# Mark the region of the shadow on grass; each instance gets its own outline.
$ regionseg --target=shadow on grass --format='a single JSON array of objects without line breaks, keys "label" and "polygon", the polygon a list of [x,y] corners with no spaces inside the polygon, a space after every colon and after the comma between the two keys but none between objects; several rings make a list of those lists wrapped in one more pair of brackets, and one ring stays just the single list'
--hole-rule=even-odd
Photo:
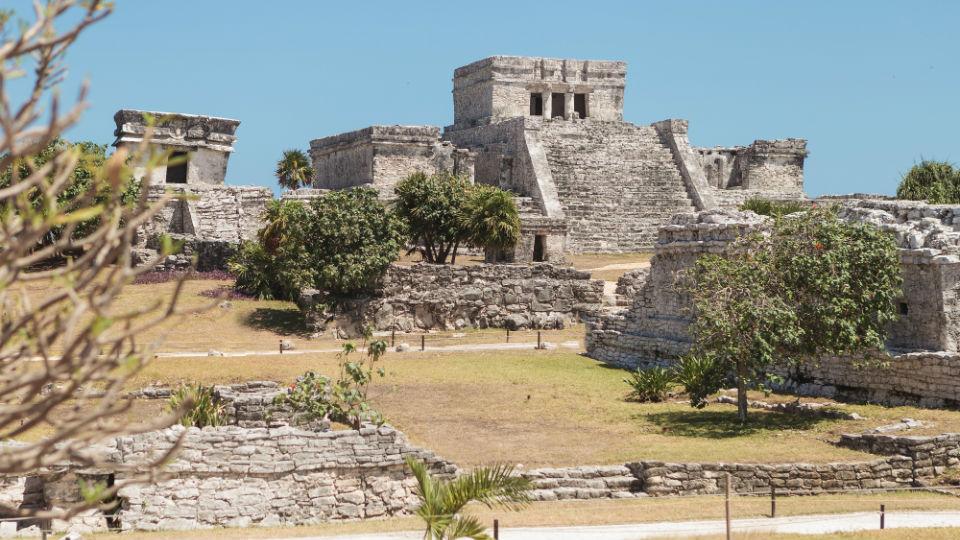
[{"label": "shadow on grass", "polygon": [[269,331],[286,336],[309,337],[311,333],[307,326],[302,312],[296,308],[257,308],[244,319],[243,324],[256,329]]},{"label": "shadow on grass", "polygon": [[823,422],[832,422],[832,420],[798,415],[753,410],[749,411],[746,425],[740,425],[735,407],[728,410],[709,410],[669,411],[646,414],[645,418],[662,429],[664,434],[688,437],[721,439],[749,435],[758,433],[788,430],[808,430]]}]

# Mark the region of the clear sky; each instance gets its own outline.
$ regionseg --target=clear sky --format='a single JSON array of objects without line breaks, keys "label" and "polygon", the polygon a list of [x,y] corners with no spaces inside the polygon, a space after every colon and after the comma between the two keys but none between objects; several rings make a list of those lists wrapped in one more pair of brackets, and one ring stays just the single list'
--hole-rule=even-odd
[{"label": "clear sky", "polygon": [[[86,33],[69,55],[68,89],[84,78],[91,80],[91,108],[68,138],[112,142],[113,112],[123,107],[224,116],[242,120],[228,173],[228,184],[276,186],[272,168],[285,148],[307,149],[310,139],[378,124],[429,124],[443,126],[452,123],[451,79],[454,68],[493,54],[625,60],[628,64],[624,119],[645,124],[667,118],[689,119],[691,143],[702,146],[747,144],[758,138],[806,137],[810,153],[805,171],[808,194],[863,192],[892,193],[902,173],[921,158],[960,160],[960,1],[742,1],[706,2],[511,1],[431,2],[390,1],[116,0],[116,13]],[[23,0],[3,0],[25,14]]]}]

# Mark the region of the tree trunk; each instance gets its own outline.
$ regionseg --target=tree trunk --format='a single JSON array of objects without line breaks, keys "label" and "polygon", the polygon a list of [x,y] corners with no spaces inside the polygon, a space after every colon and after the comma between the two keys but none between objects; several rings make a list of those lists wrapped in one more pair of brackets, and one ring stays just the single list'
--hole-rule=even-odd
[{"label": "tree trunk", "polygon": [[451,254],[451,264],[455,264],[458,249],[459,243],[459,241],[456,241],[453,245],[452,251]]},{"label": "tree trunk", "polygon": [[737,362],[737,394],[738,417],[741,425],[745,425],[747,418],[748,400],[746,384],[746,367],[744,362],[741,360]]}]

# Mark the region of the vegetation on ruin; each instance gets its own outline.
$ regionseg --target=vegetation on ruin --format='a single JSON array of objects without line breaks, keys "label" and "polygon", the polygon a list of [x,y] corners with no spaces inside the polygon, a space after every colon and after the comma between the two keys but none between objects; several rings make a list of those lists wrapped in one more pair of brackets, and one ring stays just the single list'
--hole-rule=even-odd
[{"label": "vegetation on ruin", "polygon": [[[176,308],[182,281],[166,297],[153,296],[131,309],[118,309],[117,301],[127,287],[170,252],[168,243],[142,268],[131,267],[131,252],[138,227],[152,218],[168,199],[149,205],[145,191],[131,188],[128,160],[140,163],[149,171],[167,157],[150,152],[146,143],[130,153],[125,148],[104,159],[104,147],[86,144],[71,145],[58,137],[76,124],[87,103],[85,86],[73,104],[60,99],[59,87],[66,72],[64,58],[81,33],[111,13],[111,6],[99,0],[50,0],[35,7],[33,21],[17,21],[8,10],[0,12],[0,34],[5,38],[0,53],[0,170],[5,178],[0,186],[0,348],[0,397],[0,439],[19,439],[37,429],[44,435],[20,445],[8,445],[0,456],[0,475],[19,478],[72,460],[98,469],[107,457],[92,455],[88,450],[121,435],[170,426],[177,415],[159,414],[134,419],[126,418],[132,403],[124,397],[127,383],[140,372],[152,356],[153,343],[141,341],[142,334],[186,313]],[[93,496],[72,506],[40,510],[46,517],[67,517],[115,496],[119,486],[102,486],[85,493]],[[148,479],[179,445],[175,444],[153,463],[142,463],[143,475],[128,476],[130,484]],[[3,511],[8,516],[31,514],[39,510],[4,506]],[[6,88],[15,87],[19,101],[13,101]],[[47,264],[69,254],[66,264]]]},{"label": "vegetation on ruin", "polygon": [[172,392],[167,404],[168,409],[170,413],[179,415],[179,423],[184,426],[201,428],[211,426],[219,426],[223,424],[225,415],[224,404],[215,399],[213,387],[199,384],[182,384]]},{"label": "vegetation on ruin", "polygon": [[902,178],[897,190],[897,199],[918,200],[925,201],[932,204],[960,204],[960,170],[952,164],[944,161],[922,160],[921,162],[913,166]]},{"label": "vegetation on ruin", "polygon": [[350,355],[358,351],[352,343],[344,344],[342,352],[338,354],[339,366],[339,377],[335,380],[311,370],[298,377],[285,394],[278,395],[275,399],[275,404],[288,407],[307,422],[318,420],[339,422],[359,430],[363,423],[374,423],[378,425],[383,424],[383,415],[371,406],[368,397],[369,389],[375,375],[382,377],[386,374],[382,368],[374,368],[386,351],[386,341],[376,340],[365,344],[362,350],[364,355],[360,361],[350,361]]},{"label": "vegetation on ruin", "polygon": [[751,211],[757,214],[776,218],[808,210],[811,206],[809,202],[785,200],[781,201],[753,197],[746,200],[739,208],[742,211]]},{"label": "vegetation on ruin", "polygon": [[279,185],[284,188],[293,190],[312,185],[313,179],[315,172],[307,155],[299,149],[291,149],[283,152],[282,158],[277,163],[275,174]]},{"label": "vegetation on ruin", "polygon": [[500,507],[510,510],[519,510],[531,502],[528,493],[532,488],[530,480],[515,475],[514,466],[504,465],[476,468],[470,472],[451,479],[442,479],[431,476],[427,467],[423,462],[407,457],[406,462],[417,481],[416,495],[420,502],[415,513],[426,525],[424,540],[452,540],[462,538],[469,538],[477,540],[492,540],[485,527],[477,517],[463,514],[465,507],[470,503],[479,503],[489,508]]},{"label": "vegetation on ruin", "polygon": [[315,288],[327,294],[331,301],[365,291],[373,286],[399,254],[403,238],[403,224],[379,202],[376,191],[368,188],[353,189],[329,192],[304,204],[297,201],[279,201],[270,203],[264,215],[264,223],[256,240],[243,243],[235,256],[229,262],[229,268],[237,277],[236,288],[241,292],[265,299],[293,299],[302,288]]},{"label": "vegetation on ruin", "polygon": [[890,236],[870,224],[842,222],[833,208],[814,208],[806,212],[777,219],[771,230],[752,233],[735,242],[726,255],[702,255],[683,285],[692,300],[696,317],[691,329],[696,340],[691,355],[703,362],[715,362],[721,369],[707,370],[714,375],[696,383],[697,392],[688,388],[693,406],[700,404],[704,395],[720,388],[726,378],[717,374],[732,374],[738,387],[740,421],[747,421],[746,388],[762,388],[769,378],[769,367],[776,362],[787,365],[813,360],[824,354],[847,356],[883,349],[888,324],[899,316],[894,303],[901,293],[900,267],[896,244]]},{"label": "vegetation on ruin", "polygon": [[474,184],[467,178],[443,172],[432,175],[416,172],[397,183],[395,190],[397,197],[394,209],[397,215],[406,225],[409,243],[420,252],[424,261],[436,264],[456,263],[457,254],[460,247],[468,244],[478,248],[509,248],[519,240],[520,223],[517,208],[510,194],[496,187]]}]

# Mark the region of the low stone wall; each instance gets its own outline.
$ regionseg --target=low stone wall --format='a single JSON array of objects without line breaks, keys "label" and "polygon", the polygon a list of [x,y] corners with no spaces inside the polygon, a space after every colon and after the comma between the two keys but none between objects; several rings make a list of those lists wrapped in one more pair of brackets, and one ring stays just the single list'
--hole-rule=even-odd
[{"label": "low stone wall", "polygon": [[627,465],[557,468],[544,468],[523,472],[519,475],[532,481],[533,489],[530,494],[534,500],[545,501],[576,499],[617,498],[631,498],[642,494],[642,484]]},{"label": "low stone wall", "polygon": [[843,401],[878,403],[890,406],[911,405],[936,408],[960,408],[960,353],[940,352],[914,352],[889,356],[881,366],[867,364],[860,367],[853,366],[855,360],[848,358],[826,357],[815,364],[802,364],[798,370],[779,369],[776,373],[786,378],[782,384],[777,385],[778,389],[806,396],[820,396]]},{"label": "low stone wall", "polygon": [[348,302],[341,302],[336,313],[321,311],[323,296],[315,291],[305,291],[299,303],[316,331],[329,331],[347,335],[356,335],[361,327],[371,325],[377,330],[411,331],[437,329],[458,329],[466,327],[531,328],[560,328],[579,319],[580,313],[601,307],[603,298],[603,281],[590,279],[590,273],[544,263],[531,264],[487,264],[468,266],[417,264],[410,266],[392,265],[371,297]]},{"label": "low stone wall", "polygon": [[925,477],[939,475],[948,467],[956,467],[960,462],[960,433],[949,433],[932,436],[897,436],[869,433],[862,434],[843,434],[838,444],[844,447],[879,455],[904,456],[912,459],[917,477]]},{"label": "low stone wall", "polygon": [[617,303],[620,306],[628,306],[632,305],[635,298],[642,290],[650,276],[650,267],[644,267],[631,270],[622,275],[617,281],[616,287]]},{"label": "low stone wall", "polygon": [[[235,426],[199,429],[176,426],[164,430],[117,439],[115,445],[105,450],[118,467],[112,472],[109,465],[97,470],[86,470],[67,465],[57,471],[23,479],[5,479],[0,492],[6,504],[37,504],[38,493],[42,493],[42,507],[62,507],[80,500],[79,479],[114,482],[121,487],[118,493],[120,508],[109,519],[122,530],[176,530],[221,527],[300,525],[330,520],[380,517],[407,513],[417,502],[414,492],[416,482],[403,462],[407,456],[424,461],[434,474],[455,475],[456,467],[428,451],[411,446],[403,434],[388,426],[343,431],[317,432],[290,427],[245,429]],[[137,471],[137,464],[158,458],[182,436],[182,446],[173,461],[165,469],[166,474],[153,484],[122,484]],[[89,512],[60,526],[89,530],[108,528],[108,517],[98,512]]]}]

